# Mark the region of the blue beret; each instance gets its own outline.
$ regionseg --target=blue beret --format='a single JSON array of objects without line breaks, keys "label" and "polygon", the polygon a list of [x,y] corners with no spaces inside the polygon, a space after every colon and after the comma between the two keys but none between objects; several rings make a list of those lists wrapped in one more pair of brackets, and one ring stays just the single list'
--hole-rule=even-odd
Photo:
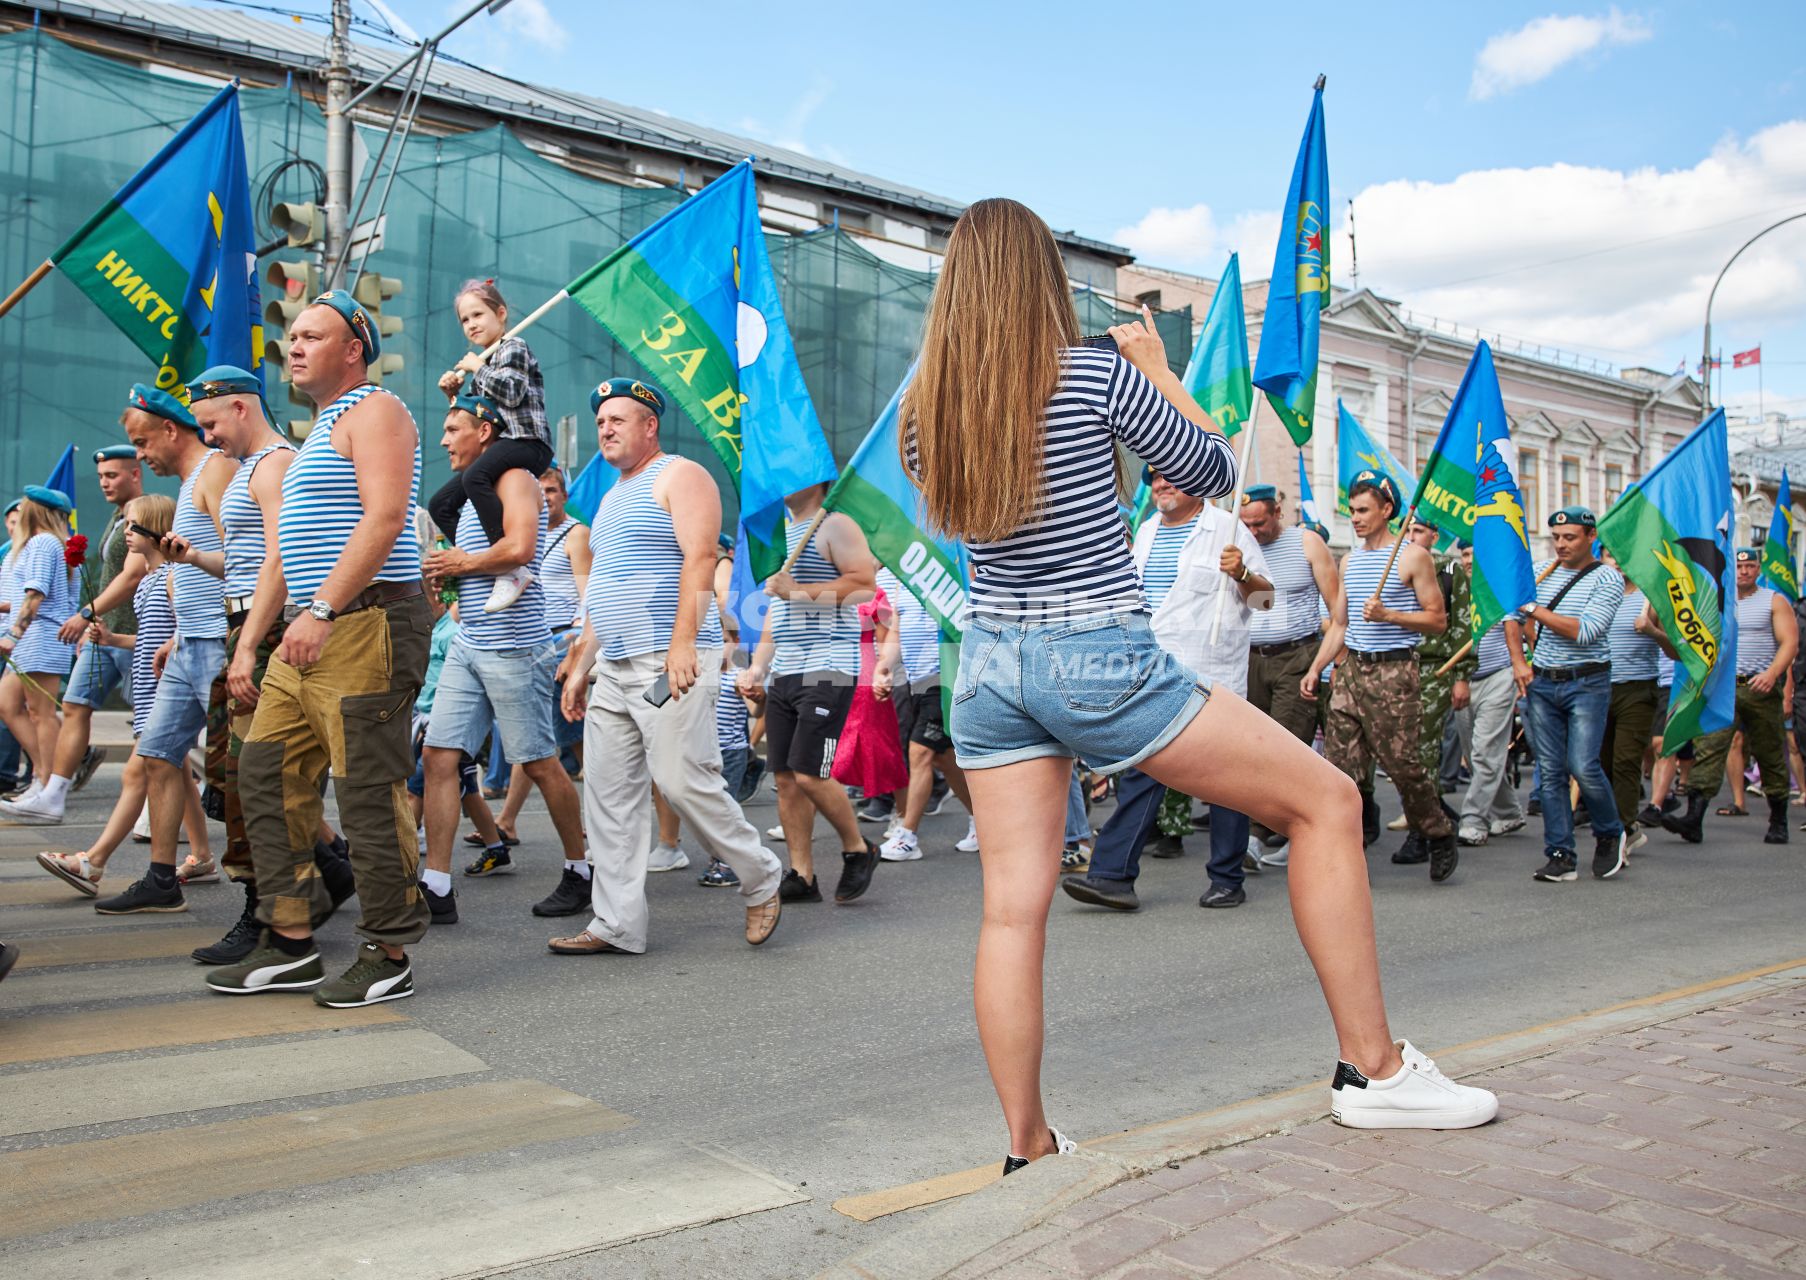
[{"label": "blue beret", "polygon": [[60,490],[41,485],[32,484],[24,487],[25,498],[45,507],[65,513],[71,512],[73,507],[69,497]]},{"label": "blue beret", "polygon": [[264,388],[261,378],[236,366],[221,365],[209,368],[187,385],[191,403],[201,400],[239,394],[264,395]]},{"label": "blue beret", "polygon": [[127,444],[120,444],[104,447],[96,451],[93,456],[93,461],[97,464],[109,460],[137,460],[137,452],[134,446]]},{"label": "blue beret", "polygon": [[1582,505],[1572,505],[1556,511],[1548,518],[1548,526],[1553,528],[1571,525],[1578,525],[1590,528],[1596,527],[1596,519],[1592,510]]},{"label": "blue beret", "polygon": [[140,383],[134,383],[129,394],[127,407],[155,415],[198,432],[200,428],[187,407],[163,390]]},{"label": "blue beret", "polygon": [[1244,491],[1242,502],[1245,505],[1252,502],[1272,502],[1277,501],[1277,491],[1276,486],[1269,484],[1259,484],[1250,486]]},{"label": "blue beret", "polygon": [[1396,484],[1390,477],[1381,472],[1371,469],[1363,469],[1352,478],[1349,485],[1349,492],[1351,497],[1357,489],[1363,487],[1375,490],[1389,501],[1396,513],[1403,507],[1402,497]]},{"label": "blue beret", "polygon": [[366,309],[346,290],[331,290],[316,297],[311,305],[325,305],[341,315],[350,329],[353,337],[361,341],[363,362],[368,365],[380,355],[380,339],[375,325]]},{"label": "blue beret", "polygon": [[16,499],[7,505],[4,511],[3,515],[12,515],[20,506],[24,499]]},{"label": "blue beret", "polygon": [[1736,556],[1736,563],[1740,564],[1749,563],[1760,563],[1761,554],[1758,549],[1751,547],[1745,547],[1737,549]]},{"label": "blue beret", "polygon": [[722,550],[731,553],[735,550],[735,538],[723,532],[718,535],[718,544]]},{"label": "blue beret", "polygon": [[590,395],[592,413],[599,412],[602,402],[618,396],[627,396],[639,400],[661,418],[666,414],[666,400],[656,388],[645,382],[630,378],[618,377],[602,381]]},{"label": "blue beret", "polygon": [[476,395],[461,393],[453,399],[452,408],[466,413],[481,422],[488,423],[501,431],[506,425],[499,408],[490,398]]}]

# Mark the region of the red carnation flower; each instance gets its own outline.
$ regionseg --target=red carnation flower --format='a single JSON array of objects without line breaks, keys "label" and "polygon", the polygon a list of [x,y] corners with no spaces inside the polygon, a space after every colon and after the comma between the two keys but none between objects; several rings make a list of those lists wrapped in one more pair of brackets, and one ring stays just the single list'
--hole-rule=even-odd
[{"label": "red carnation flower", "polygon": [[65,563],[68,568],[73,569],[81,567],[85,560],[88,542],[85,536],[77,534],[68,538],[65,544]]}]

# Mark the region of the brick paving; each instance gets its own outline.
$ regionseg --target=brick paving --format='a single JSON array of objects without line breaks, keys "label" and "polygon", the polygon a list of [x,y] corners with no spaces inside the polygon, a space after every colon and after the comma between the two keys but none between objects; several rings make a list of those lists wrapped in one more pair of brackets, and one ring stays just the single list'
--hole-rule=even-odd
[{"label": "brick paving", "polygon": [[1097,1194],[952,1273],[961,1280],[1172,1280],[1208,1275],[1237,1280],[1343,1276],[1390,1280],[1542,1280],[1806,1276],[1806,983],[1634,1031],[1615,1034],[1474,1078],[1501,1097],[1501,1119],[1481,1131],[1362,1132],[1321,1121],[1176,1165]]}]

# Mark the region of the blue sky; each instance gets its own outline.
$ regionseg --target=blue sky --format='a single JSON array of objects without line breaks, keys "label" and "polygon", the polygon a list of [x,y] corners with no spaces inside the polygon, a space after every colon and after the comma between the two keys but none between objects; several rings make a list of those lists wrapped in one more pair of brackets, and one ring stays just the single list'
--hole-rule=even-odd
[{"label": "blue sky", "polygon": [[[1768,221],[1806,208],[1806,3],[1619,5],[1289,5],[1282,12],[1151,1],[1132,8],[1053,1],[1031,8],[924,0],[910,7],[804,8],[695,1],[679,11],[589,6],[570,0],[515,0],[500,16],[476,18],[448,47],[505,74],[596,94],[795,147],[958,200],[1004,193],[1027,201],[1056,226],[1131,245],[1147,262],[1215,274],[1230,249],[1241,249],[1249,279],[1268,274],[1277,215],[1317,71],[1325,72],[1337,281],[1347,283],[1346,201],[1356,199],[1362,283],[1428,313],[1632,365],[1696,361],[1705,288],[1734,248]],[[1714,326],[1726,352],[1763,343],[1768,408],[1806,413],[1806,221],[1747,253],[1720,289]],[[389,0],[391,10],[421,32],[436,28],[457,5],[434,0]],[[1733,405],[1755,411],[1754,371],[1735,373],[1725,386]]]}]

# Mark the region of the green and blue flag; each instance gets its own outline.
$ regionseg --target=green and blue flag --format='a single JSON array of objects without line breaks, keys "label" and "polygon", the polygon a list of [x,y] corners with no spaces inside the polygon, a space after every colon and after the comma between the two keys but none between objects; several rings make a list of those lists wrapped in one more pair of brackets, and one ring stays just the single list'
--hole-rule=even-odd
[{"label": "green and blue flag", "polygon": [[1671,754],[1693,738],[1731,725],[1735,707],[1736,632],[1735,593],[1734,521],[1725,411],[1718,409],[1639,482],[1631,487],[1598,522],[1598,537],[1615,556],[1623,574],[1640,588],[1680,657],[1663,738],[1663,754]]},{"label": "green and blue flag", "polygon": [[1791,602],[1797,602],[1800,596],[1797,569],[1793,554],[1793,522],[1790,479],[1784,467],[1773,515],[1762,554],[1760,582],[1781,593]]},{"label": "green and blue flag", "polygon": [[252,212],[236,81],[221,91],[50,258],[157,367],[155,385],[187,403],[186,384],[210,366],[226,364],[261,373],[263,343]]},{"label": "green and blue flag", "polygon": [[1320,315],[1330,301],[1327,152],[1321,88],[1317,88],[1286,198],[1252,383],[1265,392],[1296,445],[1302,446],[1312,435],[1317,378]]},{"label": "green and blue flag", "polygon": [[619,477],[619,472],[598,452],[585,466],[576,478],[568,483],[566,509],[568,516],[586,525],[593,524],[596,512],[603,497]]},{"label": "green and blue flag", "polygon": [[[1391,478],[1401,495],[1411,491],[1412,486],[1405,469],[1385,446],[1373,440],[1346,406],[1338,398],[1337,477],[1337,508],[1343,514],[1348,514],[1348,489],[1355,475],[1366,469],[1378,470]],[[1403,516],[1403,511],[1396,514],[1393,524],[1396,528]]]},{"label": "green and blue flag", "polygon": [[1225,436],[1234,436],[1250,416],[1253,394],[1238,255],[1232,254],[1220,281],[1182,379],[1186,388]]},{"label": "green and blue flag", "polygon": [[75,445],[68,443],[45,482],[47,487],[60,491],[70,500],[72,508],[69,518],[69,524],[72,532],[78,529],[78,514],[75,509],[79,504],[76,490]]},{"label": "green and blue flag", "polygon": [[1298,510],[1303,521],[1321,526],[1323,523],[1317,509],[1312,488],[1309,481],[1303,452],[1300,448],[1297,459],[1298,473]]},{"label": "green and blue flag", "polygon": [[669,398],[695,421],[736,487],[749,547],[751,568],[761,581],[777,571],[784,558],[784,497],[835,477],[836,465],[802,377],[760,224],[751,160],[741,162],[573,281],[565,290],[655,377]]}]

